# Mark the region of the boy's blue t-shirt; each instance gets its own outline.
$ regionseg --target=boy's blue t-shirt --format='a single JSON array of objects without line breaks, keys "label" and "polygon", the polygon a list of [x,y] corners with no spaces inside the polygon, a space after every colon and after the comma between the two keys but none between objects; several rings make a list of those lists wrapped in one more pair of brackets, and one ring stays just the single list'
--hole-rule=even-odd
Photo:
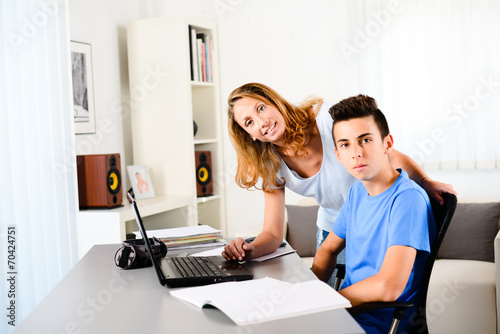
[{"label": "boy's blue t-shirt", "polygon": [[[409,318],[416,310],[419,288],[426,261],[430,251],[430,245],[436,234],[436,228],[429,198],[424,190],[413,181],[409,179],[405,171],[400,170],[400,175],[393,185],[382,193],[376,196],[370,196],[360,181],[353,185],[339,215],[331,230],[338,236],[346,240],[346,278],[341,288],[345,288],[378,273],[383,262],[385,254],[388,248],[395,245],[411,246],[417,250],[417,254],[413,268],[407,284],[398,301],[414,301],[415,308],[406,311],[405,316],[399,326],[398,332],[405,330],[409,323]],[[393,309],[386,309],[359,315],[355,318],[367,333],[387,333],[392,320]]]}]

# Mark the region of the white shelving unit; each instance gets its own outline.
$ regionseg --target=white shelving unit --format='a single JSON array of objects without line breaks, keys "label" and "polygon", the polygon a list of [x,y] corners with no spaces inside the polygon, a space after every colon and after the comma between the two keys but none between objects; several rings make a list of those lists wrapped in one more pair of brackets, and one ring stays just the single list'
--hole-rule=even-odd
[{"label": "white shelving unit", "polygon": [[[227,236],[224,183],[224,172],[221,124],[223,112],[220,103],[217,26],[213,21],[183,17],[160,17],[129,22],[127,28],[129,73],[134,165],[146,165],[157,197],[137,201],[147,229],[152,229],[206,224],[223,231]],[[124,199],[125,206],[108,210],[81,210],[78,215],[79,255],[83,256],[93,244],[120,243],[126,238],[126,234],[138,230],[129,203]],[[195,82],[191,80],[190,39],[190,26],[198,32],[208,34],[213,43],[212,56],[213,82]],[[210,151],[212,158],[212,173],[214,196],[197,197],[196,180],[195,151]],[[193,120],[198,124],[197,134],[193,137]],[[127,177],[126,171],[122,171],[122,178]]]}]

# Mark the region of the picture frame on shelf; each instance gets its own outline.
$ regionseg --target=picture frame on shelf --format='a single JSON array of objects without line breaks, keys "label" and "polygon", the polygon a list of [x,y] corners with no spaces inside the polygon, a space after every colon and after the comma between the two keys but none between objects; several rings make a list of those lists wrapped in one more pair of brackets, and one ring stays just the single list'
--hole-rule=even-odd
[{"label": "picture frame on shelf", "polygon": [[75,130],[75,134],[89,134],[96,133],[94,99],[93,75],[92,64],[92,56],[91,45],[83,42],[71,41],[71,62],[72,72],[73,94],[73,110]]},{"label": "picture frame on shelf", "polygon": [[127,166],[127,170],[134,194],[135,199],[140,199],[151,198],[155,197],[154,189],[152,184],[147,170],[145,166],[139,165],[131,165]]}]

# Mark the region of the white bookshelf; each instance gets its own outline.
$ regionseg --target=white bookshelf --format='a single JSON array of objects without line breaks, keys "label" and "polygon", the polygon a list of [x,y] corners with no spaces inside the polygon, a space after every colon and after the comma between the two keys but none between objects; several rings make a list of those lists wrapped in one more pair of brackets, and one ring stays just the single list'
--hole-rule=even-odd
[{"label": "white bookshelf", "polygon": [[[224,180],[224,171],[222,141],[222,110],[220,102],[217,26],[213,21],[183,17],[160,17],[129,22],[127,27],[129,71],[134,160],[134,164],[147,166],[157,194],[164,196],[186,196],[190,199],[186,214],[177,215],[181,221],[172,222],[166,221],[164,226],[207,224],[226,233],[225,195],[224,184],[217,180]],[[195,82],[191,80],[190,39],[190,26],[198,32],[208,34],[212,41],[212,62],[213,82]],[[214,196],[197,198],[196,179],[195,151],[207,151],[211,151],[212,159],[212,175],[214,190]],[[193,120],[198,124],[197,136],[193,136]],[[161,73],[156,77],[150,73]]]}]

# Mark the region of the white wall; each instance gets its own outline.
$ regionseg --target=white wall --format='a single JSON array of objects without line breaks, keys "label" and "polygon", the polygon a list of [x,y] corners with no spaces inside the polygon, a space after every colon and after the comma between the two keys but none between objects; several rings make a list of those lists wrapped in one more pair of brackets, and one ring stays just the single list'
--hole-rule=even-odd
[{"label": "white wall", "polygon": [[94,91],[96,124],[96,133],[76,135],[76,154],[97,154],[120,153],[121,159],[122,183],[129,185],[125,165],[132,165],[131,134],[129,100],[128,71],[126,33],[126,22],[148,14],[140,6],[141,0],[131,0],[127,1],[111,0],[104,1],[94,0],[73,0],[69,2],[71,40],[91,44],[92,50]]},{"label": "white wall", "polygon": [[[74,0],[70,3],[71,39],[91,43],[93,48],[97,128],[103,119],[110,119],[113,126],[102,126],[101,134],[77,136],[77,154],[89,154],[85,150],[90,146],[93,153],[103,153],[118,152],[124,155],[122,167],[132,162],[130,123],[127,102],[128,88],[125,21],[151,16],[184,15],[213,19],[219,23],[219,35],[221,74],[221,101],[225,109],[228,94],[236,87],[247,82],[256,81],[268,84],[292,102],[296,102],[311,94],[319,95],[336,100],[359,93],[353,89],[351,77],[360,73],[350,73],[339,47],[347,33],[352,34],[353,24],[349,24],[342,15],[333,15],[344,11],[344,1],[318,0],[313,1],[287,0],[266,1],[262,0],[243,1],[215,0],[147,0],[120,1]],[[258,191],[249,191],[238,188],[234,182],[235,155],[227,135],[226,125],[224,124],[225,138],[224,146],[227,175],[227,213],[229,234],[232,235],[250,226],[262,223],[264,206],[262,193]],[[453,184],[462,198],[500,198],[500,170],[446,171],[428,171],[431,177]],[[296,203],[299,197],[287,192],[287,203]],[[228,118],[223,110],[224,123]]]},{"label": "white wall", "polygon": [[[342,24],[330,19],[330,13],[335,12],[335,2],[326,0],[322,1],[245,1],[218,16],[220,27],[220,52],[223,104],[227,105],[227,97],[232,90],[242,84],[254,81],[267,84],[291,102],[297,102],[310,95],[319,95],[329,99],[337,100],[348,93],[340,81],[334,79],[339,75],[333,61],[339,52],[335,47],[339,35],[333,33],[342,29]],[[239,188],[234,182],[234,167],[236,163],[236,156],[229,140],[225,144],[225,156],[231,175],[231,183],[227,185],[227,199],[229,233],[236,233],[250,226],[262,223],[264,210],[263,195],[261,191],[249,191]],[[286,198],[287,203],[295,203],[300,196],[287,191]]]}]

